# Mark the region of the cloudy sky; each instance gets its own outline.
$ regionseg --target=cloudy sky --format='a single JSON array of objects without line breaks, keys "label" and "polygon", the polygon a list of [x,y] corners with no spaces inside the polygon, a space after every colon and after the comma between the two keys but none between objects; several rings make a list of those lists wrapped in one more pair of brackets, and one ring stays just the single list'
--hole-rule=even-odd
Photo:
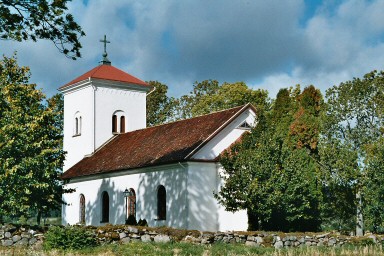
[{"label": "cloudy sky", "polygon": [[111,42],[107,47],[108,56],[113,65],[145,81],[157,80],[168,85],[170,94],[176,97],[188,93],[192,88],[193,82],[208,79],[214,79],[224,82],[245,81],[249,87],[267,89],[273,99],[279,88],[301,84],[303,87],[312,84],[324,91],[335,84],[361,76],[374,69],[384,70],[384,1],[334,0],[317,1],[305,0],[235,0],[187,0],[127,1],[100,0],[80,1],[76,0],[67,6],[87,35],[80,40],[83,46],[81,59],[73,61],[60,54],[53,44],[47,41],[17,43],[10,41],[0,41],[0,52],[9,56],[17,50],[20,65],[30,66],[32,74],[31,81],[38,84],[48,96],[57,92],[57,88],[98,65],[103,51],[103,45],[99,41],[105,33]]}]

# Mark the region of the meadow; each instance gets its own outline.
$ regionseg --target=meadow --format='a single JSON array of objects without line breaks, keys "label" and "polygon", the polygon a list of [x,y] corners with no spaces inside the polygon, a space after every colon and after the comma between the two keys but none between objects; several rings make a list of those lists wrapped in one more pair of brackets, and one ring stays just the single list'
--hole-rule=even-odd
[{"label": "meadow", "polygon": [[366,255],[379,256],[384,255],[383,249],[381,245],[371,246],[357,246],[329,247],[307,247],[283,249],[279,249],[259,247],[248,247],[243,245],[225,244],[215,244],[208,246],[197,245],[186,243],[166,243],[162,244],[148,243],[130,243],[125,245],[113,244],[88,248],[80,250],[46,250],[33,248],[9,247],[0,247],[0,255],[47,256],[60,256],[64,255],[73,256],[97,255],[101,256],[150,255],[159,255],[163,256],[172,255],[200,255],[204,256],[258,255],[285,256],[317,256],[356,255]]}]

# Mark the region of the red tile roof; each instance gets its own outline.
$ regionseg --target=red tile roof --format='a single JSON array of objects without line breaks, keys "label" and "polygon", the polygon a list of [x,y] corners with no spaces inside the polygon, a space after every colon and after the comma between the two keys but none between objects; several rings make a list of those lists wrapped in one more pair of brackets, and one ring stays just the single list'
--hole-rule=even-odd
[{"label": "red tile roof", "polygon": [[178,162],[187,160],[199,149],[205,144],[236,117],[246,109],[254,107],[251,105],[246,105],[198,117],[134,131],[118,135],[108,143],[97,150],[92,156],[84,158],[65,172],[61,177],[64,179],[123,170]]},{"label": "red tile roof", "polygon": [[100,79],[116,81],[134,84],[142,86],[150,87],[148,84],[141,80],[117,68],[110,65],[100,65],[78,77],[70,82],[60,87],[59,89],[63,89],[71,85],[81,81],[86,80],[89,78],[93,78]]}]

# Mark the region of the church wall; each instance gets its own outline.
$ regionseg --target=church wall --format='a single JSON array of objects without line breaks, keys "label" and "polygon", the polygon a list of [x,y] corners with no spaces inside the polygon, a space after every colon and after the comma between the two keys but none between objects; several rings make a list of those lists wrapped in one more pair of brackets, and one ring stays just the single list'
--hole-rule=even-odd
[{"label": "church wall", "polygon": [[[65,133],[63,144],[64,149],[67,153],[64,167],[64,171],[82,159],[85,155],[93,152],[93,133],[92,135],[93,127],[93,90],[91,86],[87,86],[80,89],[71,91],[64,94],[64,135]],[[80,134],[75,135],[75,114],[78,113],[77,117],[81,117],[81,121]],[[80,119],[79,121],[79,127],[80,125]]]},{"label": "church wall", "polygon": [[194,159],[198,159],[211,160],[216,158],[222,152],[226,149],[240,137],[247,130],[236,128],[240,125],[245,121],[252,125],[254,124],[255,120],[255,114],[251,109],[245,111],[236,118],[225,128],[211,140],[192,157]]},{"label": "church wall", "polygon": [[224,207],[220,205],[214,197],[214,192],[218,192],[223,182],[219,174],[221,169],[220,164],[214,163],[189,163],[188,176],[188,199],[189,203],[188,212],[188,229],[194,229],[206,231],[220,231],[247,230],[248,224],[248,219],[245,209],[234,213],[226,211]]},{"label": "church wall", "polygon": [[216,163],[196,163],[190,162],[188,165],[188,203],[189,201],[188,210],[188,225],[187,229],[193,229],[207,231],[215,231],[219,230],[218,215],[218,207],[216,199],[214,198],[213,191],[215,191],[216,187],[217,174]]},{"label": "church wall", "polygon": [[[105,87],[101,84],[97,84],[96,97],[95,95],[96,105],[96,112],[95,123],[96,131],[95,144],[96,149],[113,136],[112,131],[112,117],[116,111],[122,111],[125,118],[125,132],[141,129],[146,127],[146,92],[144,91],[127,90],[127,89]],[[118,132],[120,127],[120,118],[118,118]]]},{"label": "church wall", "polygon": [[[218,211],[218,222],[220,223],[219,228],[219,230],[224,231],[243,230],[247,230],[248,228],[248,220],[247,211],[245,210],[241,210],[233,213],[233,212],[226,211],[224,207],[220,205],[219,204]],[[219,163],[218,165],[218,173],[217,186],[216,191],[220,191],[220,187],[224,185],[224,180],[219,176],[222,176],[223,170]]]},{"label": "church wall", "polygon": [[[98,226],[106,223],[100,223],[101,217],[101,195],[103,191],[107,191],[110,199],[110,208],[109,223],[114,224],[124,224],[126,212],[125,209],[125,200],[122,192],[127,188],[134,188],[136,195],[136,216],[137,220],[145,218],[150,226],[169,226],[183,229],[187,228],[186,218],[187,214],[186,209],[186,170],[184,166],[177,164],[161,167],[127,171],[113,174],[108,177],[102,178],[98,178],[94,176],[95,180],[87,180],[67,184],[66,187],[76,189],[76,192],[64,195],[64,200],[71,205],[63,206],[62,216],[64,225],[69,224],[75,224],[79,222],[80,212],[80,193],[85,196],[86,206],[85,213],[87,225],[93,225]],[[157,221],[157,190],[159,185],[163,185],[166,189],[166,203],[167,207],[166,220]]]}]

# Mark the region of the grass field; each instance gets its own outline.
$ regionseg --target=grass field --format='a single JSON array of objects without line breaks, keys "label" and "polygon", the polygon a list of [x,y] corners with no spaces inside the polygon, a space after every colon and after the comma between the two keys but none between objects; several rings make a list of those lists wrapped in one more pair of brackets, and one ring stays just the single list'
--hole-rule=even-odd
[{"label": "grass field", "polygon": [[75,251],[62,251],[52,250],[50,251],[38,250],[30,248],[0,247],[0,255],[53,256],[65,255],[72,256],[83,255],[116,256],[149,255],[198,255],[210,256],[233,255],[262,255],[285,256],[299,256],[314,255],[318,256],[353,255],[380,255],[384,256],[384,252],[382,246],[352,247],[333,248],[321,247],[295,248],[276,250],[273,248],[253,248],[242,245],[219,244],[215,244],[211,246],[205,246],[182,243],[154,244],[155,243],[131,243],[126,245],[110,245],[102,246]]}]

